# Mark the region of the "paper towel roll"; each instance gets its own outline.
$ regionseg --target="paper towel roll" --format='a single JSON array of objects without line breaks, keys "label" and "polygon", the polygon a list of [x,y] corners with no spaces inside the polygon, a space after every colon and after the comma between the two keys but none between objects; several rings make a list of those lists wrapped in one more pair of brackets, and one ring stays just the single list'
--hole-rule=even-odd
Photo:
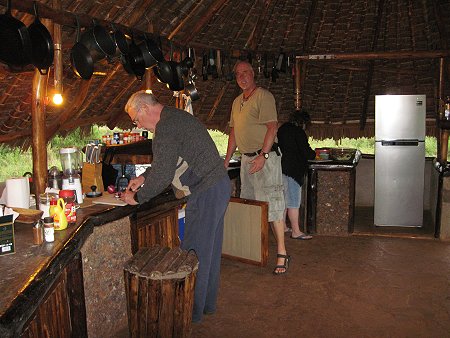
[{"label": "paper towel roll", "polygon": [[29,208],[30,204],[30,193],[29,182],[27,177],[21,177],[17,178],[11,178],[6,180],[6,202],[7,206],[11,207],[24,208]]}]

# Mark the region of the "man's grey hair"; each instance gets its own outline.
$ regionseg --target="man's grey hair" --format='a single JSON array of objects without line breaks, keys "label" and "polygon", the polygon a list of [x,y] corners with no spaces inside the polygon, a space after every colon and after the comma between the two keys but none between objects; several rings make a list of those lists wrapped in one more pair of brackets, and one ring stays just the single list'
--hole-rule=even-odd
[{"label": "man's grey hair", "polygon": [[252,71],[253,75],[255,74],[254,71],[253,67],[251,63],[245,60],[238,60],[235,64],[233,68],[233,72],[235,73],[238,65],[243,64],[245,64],[249,66]]},{"label": "man's grey hair", "polygon": [[149,93],[144,90],[139,90],[141,91],[136,92],[133,94],[131,96],[128,100],[125,107],[125,111],[128,113],[130,108],[133,107],[137,110],[141,110],[145,105],[153,106],[159,104],[158,100],[153,94]]}]

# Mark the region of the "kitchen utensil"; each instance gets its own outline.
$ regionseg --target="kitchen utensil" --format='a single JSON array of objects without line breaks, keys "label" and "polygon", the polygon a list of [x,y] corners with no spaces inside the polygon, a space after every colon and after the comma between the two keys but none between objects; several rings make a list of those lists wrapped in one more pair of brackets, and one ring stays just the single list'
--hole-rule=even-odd
[{"label": "kitchen utensil", "polygon": [[105,28],[98,24],[93,19],[93,27],[83,33],[80,38],[81,43],[85,45],[89,51],[94,61],[94,63],[105,58],[114,56],[116,49],[116,45],[108,31]]},{"label": "kitchen utensil", "polygon": [[331,148],[330,151],[330,156],[332,160],[338,161],[349,162],[353,161],[356,151],[356,149],[348,148]]},{"label": "kitchen utensil", "polygon": [[37,68],[42,75],[47,75],[49,68],[53,63],[54,55],[54,46],[52,38],[49,32],[45,26],[40,22],[38,12],[38,6],[36,1],[34,1],[33,5],[35,16],[35,20],[28,28],[29,35],[31,40],[32,52],[31,57],[33,65]]},{"label": "kitchen utensil", "polygon": [[93,185],[92,187],[91,185],[91,191],[86,193],[86,197],[90,198],[94,198],[102,196],[102,192],[101,191],[97,191],[97,186]]},{"label": "kitchen utensil", "polygon": [[94,69],[94,61],[88,48],[84,44],[80,42],[80,26],[78,16],[76,16],[77,26],[77,33],[76,42],[72,48],[70,54],[71,62],[71,66],[73,70],[76,75],[83,79],[88,80],[92,77]]},{"label": "kitchen utensil", "polygon": [[30,64],[32,51],[31,41],[27,27],[22,22],[11,15],[11,0],[7,0],[7,8],[6,13],[0,16],[0,39],[1,43],[0,54],[0,60],[9,65],[24,66]]}]

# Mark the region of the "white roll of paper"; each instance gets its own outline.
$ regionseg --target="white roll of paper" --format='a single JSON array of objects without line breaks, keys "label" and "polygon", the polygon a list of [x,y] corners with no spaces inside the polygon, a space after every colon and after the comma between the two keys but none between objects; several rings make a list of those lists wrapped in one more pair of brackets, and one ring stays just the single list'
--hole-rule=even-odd
[{"label": "white roll of paper", "polygon": [[11,178],[6,180],[6,203],[8,207],[13,207],[29,209],[30,205],[30,191],[29,182],[27,177],[20,177],[16,178]]}]

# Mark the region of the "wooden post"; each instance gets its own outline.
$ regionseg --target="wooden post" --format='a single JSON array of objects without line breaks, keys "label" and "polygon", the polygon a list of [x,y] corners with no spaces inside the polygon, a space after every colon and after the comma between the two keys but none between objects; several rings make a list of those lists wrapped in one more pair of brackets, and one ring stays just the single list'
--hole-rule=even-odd
[{"label": "wooden post", "polygon": [[46,111],[45,104],[47,92],[48,77],[47,75],[43,75],[36,69],[33,79],[32,92],[32,105],[31,109],[32,125],[32,144],[33,166],[33,182],[35,186],[35,191],[36,197],[45,191],[47,176],[47,146],[45,128],[45,115]]},{"label": "wooden post", "polygon": [[297,110],[301,110],[302,106],[301,89],[301,70],[302,62],[298,59],[295,60],[294,80],[295,88],[294,86],[295,98],[295,109]]}]

